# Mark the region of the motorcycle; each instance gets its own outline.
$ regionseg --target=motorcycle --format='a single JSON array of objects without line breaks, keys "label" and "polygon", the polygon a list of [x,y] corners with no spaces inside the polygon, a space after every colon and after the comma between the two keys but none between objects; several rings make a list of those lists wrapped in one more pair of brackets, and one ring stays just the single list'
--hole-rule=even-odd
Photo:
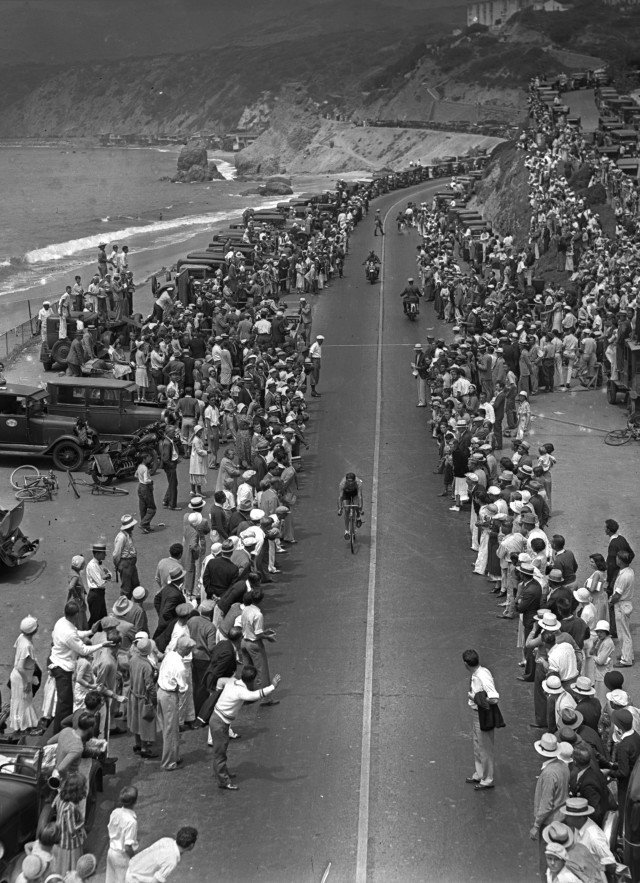
[{"label": "motorcycle", "polygon": [[415,302],[409,302],[406,306],[406,313],[410,321],[414,322],[417,318],[419,313],[418,304]]},{"label": "motorcycle", "polygon": [[132,478],[142,458],[147,455],[151,458],[148,465],[149,471],[152,475],[156,473],[160,464],[159,444],[164,436],[164,423],[156,422],[138,430],[124,442],[120,441],[107,442],[91,454],[89,461],[89,471],[93,481],[97,484],[108,485],[117,480]]},{"label": "motorcycle", "polygon": [[379,265],[374,261],[368,261],[366,268],[366,278],[372,285],[378,280],[379,274]]}]

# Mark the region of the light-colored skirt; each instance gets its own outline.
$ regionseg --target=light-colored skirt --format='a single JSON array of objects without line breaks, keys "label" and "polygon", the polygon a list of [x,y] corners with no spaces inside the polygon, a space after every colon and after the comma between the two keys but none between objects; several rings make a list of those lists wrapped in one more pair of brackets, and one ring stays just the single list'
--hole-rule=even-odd
[{"label": "light-colored skirt", "polygon": [[11,697],[9,726],[14,730],[24,730],[30,727],[36,726],[38,722],[38,717],[33,704],[33,698],[31,688],[25,694],[24,686],[24,682],[19,672],[13,669],[10,675]]}]

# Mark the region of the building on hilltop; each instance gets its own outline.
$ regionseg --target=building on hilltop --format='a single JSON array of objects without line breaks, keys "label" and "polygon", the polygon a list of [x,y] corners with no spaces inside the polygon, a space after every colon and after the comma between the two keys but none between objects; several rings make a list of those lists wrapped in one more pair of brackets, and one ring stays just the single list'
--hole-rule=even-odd
[{"label": "building on hilltop", "polygon": [[[560,0],[467,0],[467,25],[479,24],[491,28],[499,27],[514,15],[526,9],[533,9],[537,11],[554,12],[565,11],[573,5],[569,0],[565,3]],[[609,2],[640,2],[640,0],[609,0]]]}]

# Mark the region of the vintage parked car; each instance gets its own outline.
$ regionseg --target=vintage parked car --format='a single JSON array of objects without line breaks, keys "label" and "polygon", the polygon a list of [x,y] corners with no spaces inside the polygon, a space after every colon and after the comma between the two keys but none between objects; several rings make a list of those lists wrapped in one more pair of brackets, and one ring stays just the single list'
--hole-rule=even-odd
[{"label": "vintage parked car", "polygon": [[64,376],[50,379],[47,383],[48,401],[47,409],[50,417],[72,418],[83,417],[102,439],[116,438],[134,434],[140,429],[159,420],[161,408],[150,403],[140,404],[136,402],[137,387],[134,382],[107,377],[97,378],[71,377]]},{"label": "vintage parked car", "polygon": [[96,357],[101,358],[106,357],[108,347],[115,335],[122,335],[128,340],[133,329],[140,327],[141,314],[137,314],[120,322],[101,322],[95,313],[86,313],[72,312],[71,318],[67,320],[67,337],[59,338],[60,317],[52,316],[46,320],[46,331],[45,338],[41,346],[40,357],[44,370],[49,371],[57,367],[61,369],[66,368],[68,355],[71,345],[71,341],[78,328],[78,323],[92,326],[92,335]]},{"label": "vintage parked car", "polygon": [[[43,744],[20,744],[24,742],[44,743],[47,735],[38,737],[21,737],[17,744],[10,740],[0,742],[0,883],[11,883],[22,862],[24,845],[35,840],[40,829],[53,818],[52,803],[57,792],[49,781],[55,758],[55,747],[46,748]],[[90,831],[95,815],[97,795],[102,789],[103,770],[100,760],[93,760],[91,764],[85,822],[85,827]]]},{"label": "vintage parked car", "polygon": [[56,469],[74,471],[80,468],[85,458],[96,446],[83,445],[75,430],[78,416],[86,421],[102,440],[117,439],[133,435],[140,429],[156,422],[160,415],[160,408],[149,405],[139,405],[134,401],[135,383],[111,378],[90,378],[60,377],[50,380],[46,390],[31,386],[12,384],[0,389],[0,453],[12,452],[51,456]]},{"label": "vintage parked car", "polygon": [[21,452],[52,456],[55,467],[61,470],[78,469],[84,460],[85,453],[74,431],[76,420],[74,415],[52,415],[47,412],[47,392],[38,387],[16,384],[10,384],[0,390],[0,452]]},{"label": "vintage parked car", "polygon": [[39,548],[40,540],[29,540],[20,529],[24,514],[24,502],[21,502],[14,507],[8,510],[0,508],[0,562],[6,566],[12,567],[20,565],[32,558]]}]

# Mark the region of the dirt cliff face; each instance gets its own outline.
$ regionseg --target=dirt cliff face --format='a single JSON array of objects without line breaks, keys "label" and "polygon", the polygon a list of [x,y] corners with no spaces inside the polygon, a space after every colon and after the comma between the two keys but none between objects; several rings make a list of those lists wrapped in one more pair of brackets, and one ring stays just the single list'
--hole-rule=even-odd
[{"label": "dirt cliff face", "polygon": [[485,175],[476,188],[476,196],[473,203],[479,206],[484,217],[492,223],[495,229],[503,235],[512,234],[517,242],[525,241],[530,226],[531,208],[529,203],[528,174],[524,164],[526,154],[524,150],[517,149],[513,142],[506,142],[496,148],[486,169]]}]

